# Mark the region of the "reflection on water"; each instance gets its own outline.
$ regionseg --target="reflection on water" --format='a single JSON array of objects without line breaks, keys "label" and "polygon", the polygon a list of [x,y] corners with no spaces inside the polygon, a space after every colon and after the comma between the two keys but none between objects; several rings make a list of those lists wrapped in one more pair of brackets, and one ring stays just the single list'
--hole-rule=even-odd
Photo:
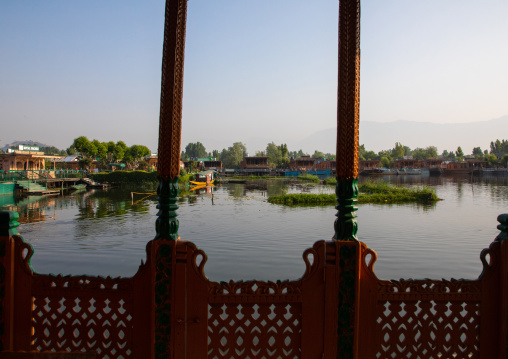
[{"label": "reflection on water", "polygon": [[[213,280],[244,279],[295,279],[303,275],[304,267],[301,253],[319,239],[331,240],[336,211],[333,206],[319,207],[286,207],[267,203],[267,196],[292,192],[333,193],[334,187],[304,183],[267,180],[243,184],[235,183],[214,186],[199,191],[187,192],[179,199],[180,236],[193,242],[209,256],[204,271]],[[507,212],[508,196],[508,177],[469,177],[387,176],[374,179],[361,178],[360,182],[367,180],[387,181],[406,186],[432,186],[443,200],[430,206],[412,204],[398,205],[360,205],[358,213],[359,237],[379,254],[374,270],[381,278],[443,278],[476,278],[481,271],[480,251],[489,245],[498,233],[496,218],[499,213]],[[130,276],[135,273],[141,261],[145,259],[145,245],[155,236],[156,195],[133,201],[130,189],[91,190],[64,196],[17,199],[1,208],[18,211],[23,222],[19,229],[24,238],[34,246],[36,252],[32,260],[33,267],[41,273],[88,274],[97,275]]]}]

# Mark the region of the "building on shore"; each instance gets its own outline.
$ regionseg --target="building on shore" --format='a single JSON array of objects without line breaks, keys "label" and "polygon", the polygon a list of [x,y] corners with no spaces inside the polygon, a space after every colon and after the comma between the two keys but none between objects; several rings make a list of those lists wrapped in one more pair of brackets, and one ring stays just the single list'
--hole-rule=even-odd
[{"label": "building on shore", "polygon": [[55,156],[45,155],[44,152],[39,151],[39,147],[33,146],[19,145],[18,149],[14,150],[9,148],[7,153],[0,154],[0,171],[34,171],[47,169],[46,166],[46,161],[52,162],[54,170],[55,161],[62,156]]},{"label": "building on shore", "polygon": [[254,169],[257,170],[261,169],[266,170],[270,169],[270,167],[268,163],[268,157],[264,156],[259,156],[249,157],[247,156],[242,160],[240,164],[240,168],[246,170],[250,170]]},{"label": "building on shore", "polygon": [[288,168],[292,170],[296,170],[303,171],[312,170],[316,168],[316,159],[312,158],[309,156],[301,156],[301,157],[293,159],[291,159],[288,165]]}]

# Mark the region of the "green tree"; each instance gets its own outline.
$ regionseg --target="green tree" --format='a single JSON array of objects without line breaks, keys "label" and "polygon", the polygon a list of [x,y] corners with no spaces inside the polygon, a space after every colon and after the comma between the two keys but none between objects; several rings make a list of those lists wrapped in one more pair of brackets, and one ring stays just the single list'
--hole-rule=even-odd
[{"label": "green tree", "polygon": [[316,150],[315,151],[311,157],[315,159],[319,159],[323,160],[325,156],[323,152]]},{"label": "green tree", "polygon": [[122,141],[118,141],[115,145],[113,153],[113,159],[115,162],[119,162],[123,160],[124,158],[125,152],[126,152],[128,148],[126,144]]},{"label": "green tree", "polygon": [[91,142],[95,147],[97,150],[96,154],[96,158],[103,164],[105,164],[107,156],[108,150],[108,148],[107,143],[101,142],[95,139]]},{"label": "green tree", "polygon": [[198,158],[203,158],[207,157],[207,153],[205,148],[204,146],[201,142],[198,142],[194,143],[189,143],[185,148],[185,152],[188,157],[191,158],[197,159]]},{"label": "green tree", "polygon": [[278,146],[281,153],[281,161],[278,165],[279,168],[283,168],[286,167],[289,162],[289,155],[288,157],[289,152],[288,149],[287,144],[282,144]]},{"label": "green tree", "polygon": [[95,157],[97,153],[97,149],[94,144],[90,141],[89,141],[87,137],[83,136],[74,139],[74,140],[72,145],[76,151],[78,155],[79,155],[84,159],[93,158]]},{"label": "green tree", "polygon": [[489,154],[484,157],[484,159],[487,163],[487,166],[490,167],[497,167],[498,163],[498,159],[495,154]]},{"label": "green tree", "polygon": [[508,167],[508,154],[504,154],[501,159],[500,161],[505,168]]},{"label": "green tree", "polygon": [[107,148],[106,151],[106,161],[109,163],[113,163],[114,161],[114,154],[116,145],[115,145],[114,141],[110,141],[106,143],[105,144]]},{"label": "green tree", "polygon": [[427,158],[437,158],[438,156],[438,151],[437,147],[433,146],[430,146],[426,147]]},{"label": "green tree", "polygon": [[472,153],[475,158],[479,159],[483,158],[483,152],[480,147],[474,147]]},{"label": "green tree", "polygon": [[266,153],[268,158],[268,163],[273,167],[278,167],[282,161],[282,153],[279,147],[273,142],[272,142],[267,145],[266,149]]},{"label": "green tree", "polygon": [[391,159],[389,157],[385,156],[384,155],[381,159],[381,166],[384,167],[388,168],[390,167]]},{"label": "green tree", "polygon": [[41,146],[40,151],[44,152],[45,155],[59,155],[61,151],[57,148],[53,146],[50,146],[46,147],[42,147]]},{"label": "green tree", "polygon": [[367,151],[364,144],[363,144],[359,146],[359,159],[362,160],[376,160],[380,159],[379,155],[377,154],[373,151]]},{"label": "green tree", "polygon": [[453,151],[443,150],[442,155],[441,153],[441,158],[445,160],[451,161],[455,161],[456,160],[456,156],[454,152]]},{"label": "green tree", "polygon": [[294,158],[299,158],[308,154],[304,153],[302,149],[298,150],[300,151],[292,151],[288,152],[288,156]]},{"label": "green tree", "polygon": [[74,145],[72,145],[66,149],[66,153],[68,156],[72,156],[77,154]]},{"label": "green tree", "polygon": [[508,153],[508,140],[504,140],[500,141],[498,138],[495,142],[493,141],[491,142],[490,147],[490,153]]},{"label": "green tree", "polygon": [[247,151],[246,147],[243,143],[239,142],[235,142],[232,146],[227,149],[223,149],[221,155],[221,159],[223,162],[225,168],[240,168],[240,163],[243,159],[245,154]]},{"label": "green tree", "polygon": [[133,145],[130,147],[125,151],[124,160],[125,163],[130,165],[131,168],[135,170],[139,167],[141,161],[146,157],[150,155],[150,151],[146,146],[140,145]]},{"label": "green tree", "polygon": [[397,159],[401,159],[404,157],[405,153],[405,149],[403,145],[398,142],[396,142],[394,147],[391,152],[391,157]]},{"label": "green tree", "polygon": [[426,159],[426,157],[427,151],[426,153],[425,149],[417,147],[412,151],[412,155],[414,159],[423,160],[421,159]]},{"label": "green tree", "polygon": [[464,154],[462,149],[459,145],[457,149],[455,152],[455,154],[459,159],[460,161],[464,156]]}]

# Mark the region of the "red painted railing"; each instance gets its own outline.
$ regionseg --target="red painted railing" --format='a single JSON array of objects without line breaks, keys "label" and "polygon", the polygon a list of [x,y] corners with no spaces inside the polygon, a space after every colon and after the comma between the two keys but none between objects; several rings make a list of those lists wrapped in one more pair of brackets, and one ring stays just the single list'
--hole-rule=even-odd
[{"label": "red painted railing", "polygon": [[[484,271],[478,280],[410,280],[388,281],[378,279],[372,270],[377,255],[363,243],[351,241],[320,241],[304,252],[305,274],[300,280],[279,282],[243,281],[218,283],[209,281],[204,274],[206,254],[188,241],[153,240],[147,244],[147,260],[132,278],[47,275],[33,273],[29,265],[32,249],[19,235],[0,235],[1,305],[0,340],[3,351],[97,352],[97,358],[322,358],[343,357],[370,358],[505,358],[507,333],[507,275],[508,243],[505,239],[508,214],[500,217],[502,232],[489,248],[481,253]],[[350,310],[344,311],[344,302],[352,303]]]}]

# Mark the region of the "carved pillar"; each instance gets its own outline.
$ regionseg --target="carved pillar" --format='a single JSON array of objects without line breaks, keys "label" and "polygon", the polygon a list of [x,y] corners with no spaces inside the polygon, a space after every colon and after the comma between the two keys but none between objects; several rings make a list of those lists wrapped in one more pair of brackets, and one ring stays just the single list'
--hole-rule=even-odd
[{"label": "carved pillar", "polygon": [[334,226],[336,243],[339,256],[337,283],[338,289],[337,334],[337,347],[336,358],[358,358],[358,327],[359,271],[359,250],[357,236],[356,206],[358,193],[359,119],[360,48],[360,0],[339,0],[339,44],[338,77],[337,126],[336,169],[337,184],[336,188],[337,202],[337,212]]},{"label": "carved pillar", "polygon": [[158,153],[158,174],[159,184],[157,190],[159,200],[156,224],[156,239],[169,239],[176,240],[178,236],[178,229],[179,225],[176,212],[178,205],[176,204],[179,191],[178,182],[180,167],[181,129],[184,62],[184,55],[187,7],[187,0],[167,0],[165,10],[165,20],[162,67],[161,96]]},{"label": "carved pillar", "polygon": [[360,73],[360,0],[340,0],[339,5],[339,47],[338,78],[337,125],[336,174],[338,183],[336,188],[337,200],[337,218],[334,225],[335,231],[334,240],[357,240],[356,206],[358,191],[357,183],[358,177],[359,121],[359,95]]},{"label": "carved pillar", "polygon": [[155,241],[150,244],[150,255],[153,259],[152,264],[152,270],[154,330],[153,337],[153,348],[154,358],[161,359],[181,357],[174,330],[177,326],[174,318],[182,318],[182,313],[174,306],[175,284],[183,278],[177,278],[175,269],[176,263],[175,250],[178,237],[177,200],[179,189],[179,183],[181,140],[181,129],[185,40],[187,5],[187,0],[166,0],[162,69],[159,133],[158,156],[158,176],[159,184],[157,190],[159,203],[156,224],[156,232]]}]

